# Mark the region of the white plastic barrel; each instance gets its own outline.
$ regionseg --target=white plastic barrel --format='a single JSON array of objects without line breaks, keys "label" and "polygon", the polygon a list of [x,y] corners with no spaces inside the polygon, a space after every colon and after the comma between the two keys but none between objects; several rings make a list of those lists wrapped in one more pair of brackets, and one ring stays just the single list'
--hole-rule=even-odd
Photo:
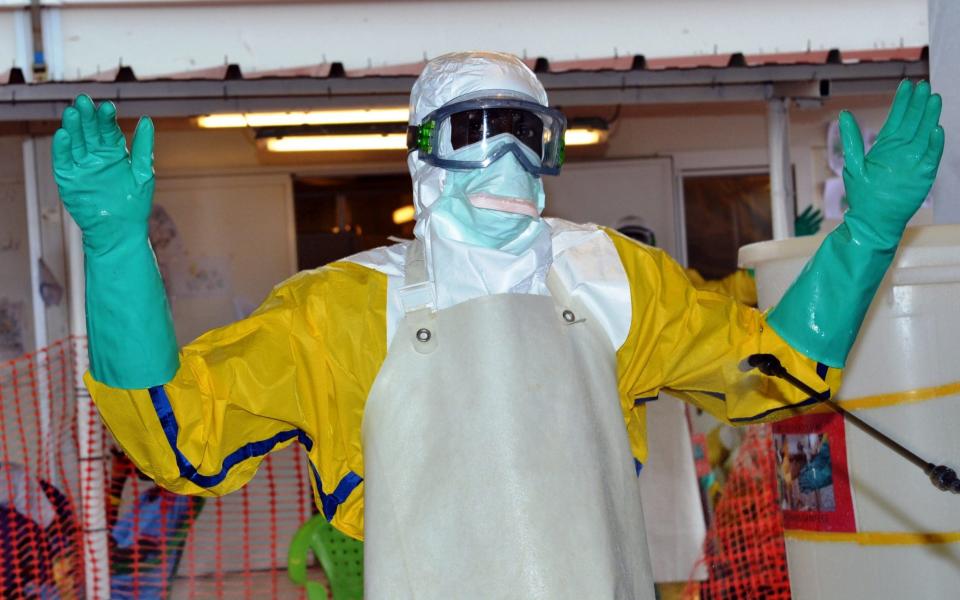
[{"label": "white plastic barrel", "polygon": [[[835,398],[853,408],[859,416],[927,460],[960,471],[960,225],[909,228],[897,256],[873,302],[847,363],[842,386]],[[849,424],[845,425],[846,451],[855,521],[855,532],[825,533],[795,529],[786,531],[786,546],[793,597],[799,600],[917,598],[960,598],[960,496],[937,490],[922,471]],[[747,245],[740,250],[740,267],[755,269],[760,309],[775,305],[824,238],[818,236]]]}]

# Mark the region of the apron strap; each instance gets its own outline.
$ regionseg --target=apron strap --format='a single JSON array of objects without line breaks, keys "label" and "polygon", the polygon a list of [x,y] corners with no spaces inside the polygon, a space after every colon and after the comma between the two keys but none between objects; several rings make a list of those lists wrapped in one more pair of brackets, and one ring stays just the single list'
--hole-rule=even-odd
[{"label": "apron strap", "polygon": [[564,305],[569,305],[571,302],[571,297],[566,287],[561,280],[555,269],[551,267],[548,273],[545,281],[547,288],[557,304]]},{"label": "apron strap", "polygon": [[404,284],[398,291],[405,314],[427,309],[432,312],[436,310],[436,294],[434,282],[428,280],[425,258],[424,246],[421,240],[415,238],[408,246],[406,251],[404,273]]},{"label": "apron strap", "polygon": [[552,267],[546,278],[545,282],[550,293],[554,300],[558,312],[565,322],[569,325],[580,323],[586,321],[586,316],[589,312],[583,305],[583,304],[575,299],[557,273]]},{"label": "apron strap", "polygon": [[425,254],[423,242],[419,239],[414,239],[409,244],[406,251],[405,260],[405,280],[404,287],[418,284],[427,281],[427,273],[425,259]]}]

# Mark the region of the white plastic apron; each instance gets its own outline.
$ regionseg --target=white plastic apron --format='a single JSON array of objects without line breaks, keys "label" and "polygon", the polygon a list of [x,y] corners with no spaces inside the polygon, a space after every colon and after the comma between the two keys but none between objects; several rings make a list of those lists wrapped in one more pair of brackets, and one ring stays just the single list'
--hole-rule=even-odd
[{"label": "white plastic apron", "polygon": [[485,296],[436,312],[416,307],[417,293],[429,289],[419,252],[407,262],[406,309],[367,401],[363,426],[365,477],[365,597],[375,600],[386,598],[654,599],[637,477],[618,400],[615,357],[601,329],[579,304],[569,298],[553,276],[548,279],[553,297],[519,294]]}]

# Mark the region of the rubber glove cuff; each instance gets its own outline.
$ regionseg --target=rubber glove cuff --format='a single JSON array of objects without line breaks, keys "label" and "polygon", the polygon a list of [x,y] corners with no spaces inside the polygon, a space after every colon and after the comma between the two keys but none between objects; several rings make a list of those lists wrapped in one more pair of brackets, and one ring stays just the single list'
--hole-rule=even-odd
[{"label": "rubber glove cuff", "polygon": [[170,308],[152,248],[145,234],[115,239],[114,244],[105,251],[89,252],[85,242],[86,309],[90,370],[96,380],[116,388],[141,389],[164,384],[171,380],[179,368],[178,350]]},{"label": "rubber glove cuff", "polygon": [[877,249],[871,241],[858,238],[856,228],[845,222],[828,235],[814,256],[806,265],[779,303],[767,316],[767,322],[786,342],[806,356],[832,368],[843,368],[866,313],[880,283],[895,254],[896,246],[889,249]]}]

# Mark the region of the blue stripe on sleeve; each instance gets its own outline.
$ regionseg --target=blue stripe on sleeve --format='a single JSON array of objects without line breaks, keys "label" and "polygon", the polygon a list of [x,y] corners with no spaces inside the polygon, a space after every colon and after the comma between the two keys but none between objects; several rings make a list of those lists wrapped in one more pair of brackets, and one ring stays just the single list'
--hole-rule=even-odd
[{"label": "blue stripe on sleeve", "polygon": [[333,519],[339,506],[347,499],[352,492],[364,479],[352,471],[348,472],[341,480],[333,492],[329,495],[324,492],[320,476],[318,471],[312,461],[308,460],[321,501],[321,506],[325,517],[329,522]]},{"label": "blue stripe on sleeve", "polygon": [[716,392],[704,390],[683,390],[689,393],[693,393],[702,394],[712,397],[725,402],[726,400],[726,395],[721,392]]},{"label": "blue stripe on sleeve", "polygon": [[831,395],[831,391],[829,389],[815,397],[810,397],[803,401],[795,404],[786,405],[768,410],[750,417],[734,418],[728,419],[732,422],[745,422],[752,421],[763,418],[779,411],[784,410],[801,408],[830,399]]},{"label": "blue stripe on sleeve", "polygon": [[155,386],[148,389],[155,410],[160,421],[168,443],[174,453],[180,476],[204,488],[210,488],[222,483],[230,469],[247,459],[266,455],[278,445],[295,438],[309,451],[314,443],[303,431],[296,429],[280,432],[265,440],[248,443],[232,452],[224,458],[220,471],[213,475],[205,475],[198,473],[196,468],[192,465],[180,450],[177,444],[179,429],[171,404],[163,386]]},{"label": "blue stripe on sleeve", "polygon": [[639,397],[635,399],[634,407],[640,406],[649,402],[655,401],[659,399],[659,394],[654,396],[644,397]]},{"label": "blue stripe on sleeve", "polygon": [[818,362],[816,368],[817,375],[821,378],[821,380],[825,381],[829,367],[822,363]]},{"label": "blue stripe on sleeve", "polygon": [[[230,469],[246,459],[266,455],[278,445],[294,438],[309,452],[313,446],[313,442],[307,434],[299,429],[295,429],[281,432],[265,440],[249,443],[231,453],[224,459],[219,472],[214,475],[201,475],[178,448],[177,441],[179,429],[171,404],[163,386],[156,386],[148,389],[155,410],[160,421],[168,443],[175,455],[181,478],[186,478],[200,487],[209,488],[216,486],[224,480]],[[338,508],[364,479],[352,471],[341,479],[335,490],[329,495],[324,492],[320,476],[312,461],[307,458],[318,490],[324,515],[328,520],[332,520]]]}]

